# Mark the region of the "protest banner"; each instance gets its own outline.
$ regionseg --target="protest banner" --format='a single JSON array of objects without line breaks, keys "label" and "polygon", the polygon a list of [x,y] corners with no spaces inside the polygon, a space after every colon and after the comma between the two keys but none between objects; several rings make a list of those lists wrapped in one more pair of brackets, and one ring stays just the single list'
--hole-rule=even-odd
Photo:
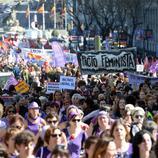
[{"label": "protest banner", "polygon": [[63,89],[69,89],[74,90],[75,88],[76,77],[64,76],[60,76],[60,88]]},{"label": "protest banner", "polygon": [[37,49],[23,48],[22,51],[22,53],[20,54],[22,58],[29,62],[34,63],[36,63],[41,66],[41,64],[42,66],[44,62],[48,62],[50,65],[55,66],[55,64],[54,53],[52,49]]},{"label": "protest banner", "polygon": [[18,83],[15,87],[15,88],[17,92],[17,93],[21,93],[21,94],[25,93],[29,91],[29,85],[24,81],[22,81]]},{"label": "protest banner", "polygon": [[[56,50],[55,53],[53,50],[49,49],[34,49],[26,48],[22,48],[22,53],[20,54],[22,58],[29,62],[33,63],[37,63],[38,65],[42,65],[43,63],[47,61],[51,66],[59,66],[63,67],[66,63],[70,63],[70,62],[76,65],[78,65],[77,57],[76,54],[68,53],[63,53],[60,57],[60,52],[62,51],[63,51],[62,49]],[[59,52],[56,52],[57,50],[59,51]]]},{"label": "protest banner", "polygon": [[158,78],[154,77],[151,77],[142,75],[135,73],[127,72],[127,76],[128,76],[129,83],[132,87],[133,88],[138,90],[140,84],[143,83],[144,83],[145,80],[149,80],[149,81],[151,84],[152,85],[158,82]]},{"label": "protest banner", "polygon": [[60,43],[55,41],[53,42],[52,43],[52,49],[54,53],[55,61],[55,66],[60,67],[65,67],[66,62],[65,61],[64,52]]},{"label": "protest banner", "polygon": [[81,70],[82,74],[97,74],[101,73],[110,72],[135,71],[136,69],[136,48],[128,48],[126,49],[121,49],[105,51],[96,51],[98,52],[92,51],[78,52],[77,56],[79,65]]},{"label": "protest banner", "polygon": [[60,83],[58,82],[48,82],[47,85],[47,89],[46,94],[54,93],[56,90],[61,90],[60,87]]},{"label": "protest banner", "polygon": [[[11,74],[8,78],[3,88],[3,89],[8,90],[11,85],[15,85],[14,86],[18,84],[18,82],[15,78],[13,74]],[[9,74],[8,73],[8,75],[9,75]]]}]

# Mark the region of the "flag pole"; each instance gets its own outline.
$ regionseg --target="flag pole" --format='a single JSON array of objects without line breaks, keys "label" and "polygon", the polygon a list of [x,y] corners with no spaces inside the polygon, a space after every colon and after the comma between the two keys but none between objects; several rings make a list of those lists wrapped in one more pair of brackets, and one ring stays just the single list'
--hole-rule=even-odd
[{"label": "flag pole", "polygon": [[44,3],[43,4],[43,31],[45,31],[45,14]]},{"label": "flag pole", "polygon": [[28,18],[28,20],[29,30],[31,25],[30,14],[30,5],[28,4],[29,13]]},{"label": "flag pole", "polygon": [[65,30],[67,30],[67,8],[65,4],[66,9],[65,7]]},{"label": "flag pole", "polygon": [[54,29],[56,29],[56,0],[54,0]]}]

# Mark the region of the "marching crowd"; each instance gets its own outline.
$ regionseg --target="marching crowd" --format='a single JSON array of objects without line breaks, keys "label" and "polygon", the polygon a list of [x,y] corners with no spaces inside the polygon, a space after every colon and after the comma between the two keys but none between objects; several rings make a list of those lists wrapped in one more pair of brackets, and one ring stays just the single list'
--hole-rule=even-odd
[{"label": "marching crowd", "polygon": [[[24,94],[19,94],[15,91],[15,87],[11,85],[8,90],[1,90],[0,109],[0,157],[9,158],[7,157],[28,158],[34,157],[45,158],[77,158],[81,157],[86,158],[154,158],[158,157],[158,84],[153,85],[147,80],[138,87],[138,89],[132,89],[131,85],[128,82],[128,78],[125,73],[96,75],[89,75],[85,79],[80,73],[78,69],[72,64],[67,64],[65,69],[57,68],[53,69],[53,75],[49,76],[46,67],[41,68],[35,68],[35,66],[19,67],[16,65],[13,70],[14,73],[17,78],[25,80],[30,86],[29,92]],[[47,81],[58,81],[61,74],[69,76],[76,76],[76,86],[75,90],[68,90],[56,91],[50,94],[45,93],[45,85]],[[2,99],[5,97],[11,97],[14,99],[8,103],[7,99]],[[1,67],[2,71],[4,68],[2,65]]]},{"label": "marching crowd", "polygon": [[[146,80],[135,89],[130,84],[126,73],[109,73],[98,75],[91,75],[85,76],[80,73],[79,68],[72,64],[66,64],[64,68],[56,67],[51,67],[46,61],[40,68],[37,64],[27,63],[23,60],[15,64],[9,63],[8,52],[3,50],[3,56],[0,56],[0,71],[5,72],[9,71],[13,72],[15,77],[18,81],[23,80],[30,86],[29,92],[22,94],[17,93],[14,85],[10,85],[8,89],[0,89],[0,158],[35,158],[96,158],[158,158],[158,83],[151,85],[150,80]],[[76,77],[76,86],[75,90],[68,90],[64,89],[60,91],[58,90],[50,94],[46,93],[47,82],[59,82],[61,75]]]}]

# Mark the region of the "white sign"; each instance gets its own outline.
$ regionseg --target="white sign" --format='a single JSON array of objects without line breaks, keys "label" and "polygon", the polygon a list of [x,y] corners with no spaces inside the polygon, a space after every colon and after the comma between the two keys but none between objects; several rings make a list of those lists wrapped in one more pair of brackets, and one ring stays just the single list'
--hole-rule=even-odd
[{"label": "white sign", "polygon": [[136,71],[139,72],[143,72],[144,70],[144,66],[145,65],[140,64],[136,65]]},{"label": "white sign", "polygon": [[63,89],[69,89],[74,90],[75,88],[76,77],[64,76],[60,76],[60,87]]},{"label": "white sign", "polygon": [[47,92],[45,93],[49,94],[55,92],[57,90],[61,90],[60,87],[60,83],[58,82],[48,82],[47,85]]}]

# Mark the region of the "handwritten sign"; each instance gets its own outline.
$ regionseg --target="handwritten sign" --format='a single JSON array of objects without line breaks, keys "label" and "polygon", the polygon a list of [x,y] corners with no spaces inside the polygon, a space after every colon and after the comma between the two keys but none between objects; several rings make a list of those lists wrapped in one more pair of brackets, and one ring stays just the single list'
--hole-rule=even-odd
[{"label": "handwritten sign", "polygon": [[60,87],[60,83],[58,82],[48,82],[47,85],[47,92],[45,93],[49,94],[55,92],[57,90],[61,90]]},{"label": "handwritten sign", "polygon": [[81,69],[82,74],[95,74],[107,72],[134,71],[136,70],[135,56],[136,54],[136,48],[129,48],[127,49],[123,49],[104,51],[99,51],[95,52],[95,51],[82,52],[78,52],[77,56],[79,65]]},{"label": "handwritten sign", "polygon": [[71,90],[75,89],[75,85],[76,79],[75,77],[65,76],[60,76],[60,87],[63,89],[71,89]]}]

